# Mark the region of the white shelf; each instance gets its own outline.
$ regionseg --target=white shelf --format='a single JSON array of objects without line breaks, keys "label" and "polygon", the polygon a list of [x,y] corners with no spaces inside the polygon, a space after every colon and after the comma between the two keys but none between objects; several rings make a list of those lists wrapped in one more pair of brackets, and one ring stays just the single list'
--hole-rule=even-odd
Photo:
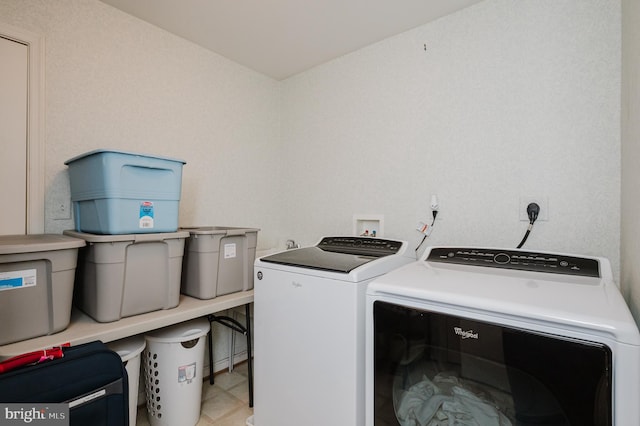
[{"label": "white shelf", "polygon": [[97,322],[74,307],[69,326],[64,330],[58,333],[0,346],[0,360],[21,354],[68,343],[75,345],[97,340],[109,342],[193,319],[247,304],[253,302],[253,290],[249,290],[216,297],[208,300],[201,300],[181,294],[179,305],[173,309],[160,310],[124,318],[114,322],[104,323]]}]

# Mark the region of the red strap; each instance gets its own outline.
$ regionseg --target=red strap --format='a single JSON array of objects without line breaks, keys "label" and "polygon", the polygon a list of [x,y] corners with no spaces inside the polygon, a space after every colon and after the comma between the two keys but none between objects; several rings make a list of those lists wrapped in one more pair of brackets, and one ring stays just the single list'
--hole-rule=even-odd
[{"label": "red strap", "polygon": [[23,366],[38,363],[63,357],[63,352],[61,347],[56,347],[48,349],[41,350],[23,354],[10,358],[4,361],[0,362],[0,374],[17,368]]}]

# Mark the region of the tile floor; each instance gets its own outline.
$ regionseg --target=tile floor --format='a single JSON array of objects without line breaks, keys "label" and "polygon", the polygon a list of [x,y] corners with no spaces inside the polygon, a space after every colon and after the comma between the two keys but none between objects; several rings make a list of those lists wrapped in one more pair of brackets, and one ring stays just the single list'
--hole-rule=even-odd
[{"label": "tile floor", "polygon": [[[214,385],[210,385],[207,377],[203,383],[202,395],[201,416],[196,426],[245,426],[247,418],[253,415],[253,409],[248,407],[248,381],[247,362],[236,366],[231,373],[225,371],[216,375]],[[137,418],[136,422],[137,426],[150,426],[145,405],[138,407]]]}]

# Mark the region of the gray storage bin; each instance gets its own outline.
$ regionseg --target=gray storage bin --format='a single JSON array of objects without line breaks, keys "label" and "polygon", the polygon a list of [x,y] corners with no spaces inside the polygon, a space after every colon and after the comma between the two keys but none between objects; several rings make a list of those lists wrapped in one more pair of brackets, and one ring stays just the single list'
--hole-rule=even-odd
[{"label": "gray storage bin", "polygon": [[218,226],[180,228],[184,231],[188,231],[190,235],[186,243],[181,292],[187,295],[201,299],[208,299],[235,292],[253,289],[253,267],[256,250],[258,229],[254,228],[224,227]]},{"label": "gray storage bin", "polygon": [[83,240],[60,235],[41,234],[31,235],[10,235],[0,236],[0,325],[0,345],[6,344],[63,331],[69,325],[70,319],[78,248],[86,245]]},{"label": "gray storage bin", "polygon": [[185,232],[150,234],[104,235],[89,234],[66,230],[63,234],[83,239],[87,242],[87,246],[79,252],[76,284],[75,305],[99,322],[110,322],[126,317],[162,309],[175,308],[179,303],[181,274],[185,240],[190,234]]}]

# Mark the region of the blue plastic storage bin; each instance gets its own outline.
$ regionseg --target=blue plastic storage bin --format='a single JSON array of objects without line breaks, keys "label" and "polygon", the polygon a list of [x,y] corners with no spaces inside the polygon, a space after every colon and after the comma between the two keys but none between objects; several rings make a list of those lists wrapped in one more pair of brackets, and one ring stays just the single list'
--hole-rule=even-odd
[{"label": "blue plastic storage bin", "polygon": [[121,234],[175,232],[178,228],[178,216],[182,177],[182,166],[187,163],[181,160],[115,150],[95,150],[73,158],[65,162],[69,169],[71,200],[73,204],[75,227],[77,231],[98,234]]}]

